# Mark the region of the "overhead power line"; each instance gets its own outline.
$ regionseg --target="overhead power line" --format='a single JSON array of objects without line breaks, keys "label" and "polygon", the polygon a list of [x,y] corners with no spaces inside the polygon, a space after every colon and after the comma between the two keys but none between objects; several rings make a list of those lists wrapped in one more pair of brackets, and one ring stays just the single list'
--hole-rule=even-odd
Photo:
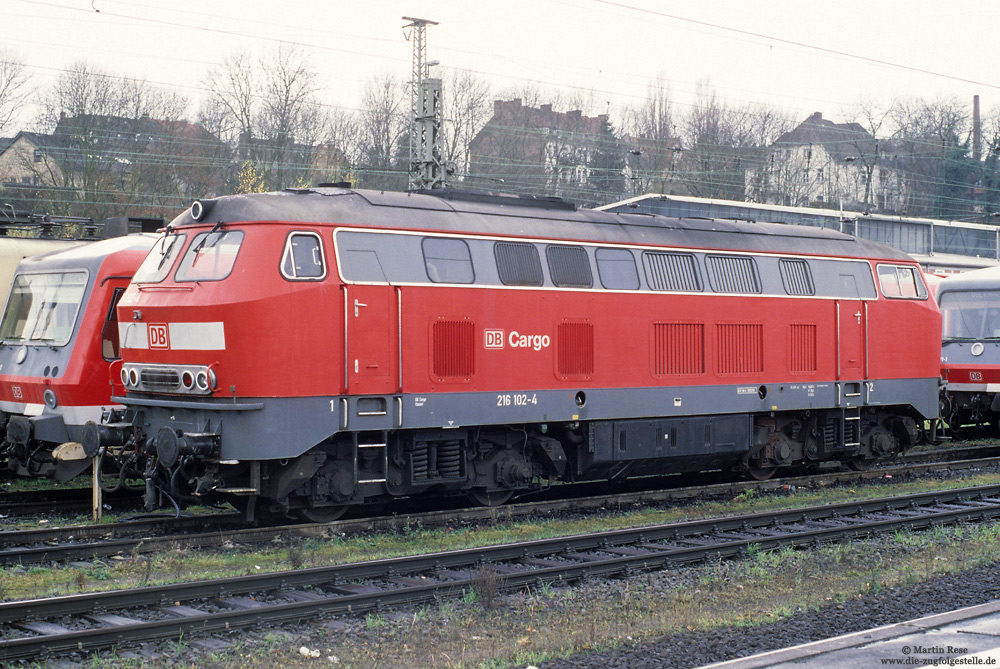
[{"label": "overhead power line", "polygon": [[897,69],[994,89],[1000,89],[1000,85],[974,80],[931,70],[905,65],[871,57],[855,52],[847,52],[756,32],[690,18],[655,10],[639,7],[612,0],[592,0],[596,3],[683,22],[741,35],[757,38],[813,51]]}]

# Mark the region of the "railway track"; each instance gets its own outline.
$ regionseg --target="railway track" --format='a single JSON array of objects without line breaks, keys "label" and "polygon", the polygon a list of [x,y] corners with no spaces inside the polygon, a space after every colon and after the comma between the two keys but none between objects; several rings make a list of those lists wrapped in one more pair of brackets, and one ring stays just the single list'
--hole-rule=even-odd
[{"label": "railway track", "polygon": [[126,644],[303,620],[319,616],[364,612],[376,608],[408,605],[472,590],[513,590],[552,582],[572,582],[587,576],[610,576],[664,568],[717,556],[730,556],[782,546],[800,546],[886,532],[1000,518],[1000,484],[815,507],[620,530],[405,557],[239,577],[4,603],[0,604],[0,659],[7,661],[89,651]]},{"label": "railway track", "polygon": [[446,500],[437,511],[408,512],[403,506],[390,508],[388,515],[359,517],[330,523],[302,523],[247,527],[242,515],[234,513],[186,517],[162,516],[109,524],[0,531],[0,565],[29,565],[47,562],[81,561],[117,555],[149,554],[174,549],[213,548],[229,543],[248,545],[298,537],[319,537],[396,529],[407,526],[434,527],[456,522],[486,522],[498,519],[509,520],[543,514],[587,512],[610,508],[626,508],[634,505],[665,503],[697,498],[730,497],[744,492],[790,487],[820,487],[919,472],[950,471],[958,469],[979,469],[999,465],[994,457],[953,462],[928,462],[860,472],[846,471],[768,481],[733,481],[667,488],[640,488],[627,493],[592,494],[593,485],[559,486],[576,493],[565,498],[532,500],[493,508],[464,508]]}]

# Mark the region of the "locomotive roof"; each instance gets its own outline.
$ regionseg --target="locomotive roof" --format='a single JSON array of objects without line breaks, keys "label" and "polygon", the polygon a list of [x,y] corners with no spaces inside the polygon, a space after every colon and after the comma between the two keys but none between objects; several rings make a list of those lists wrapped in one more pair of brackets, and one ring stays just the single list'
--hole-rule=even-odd
[{"label": "locomotive roof", "polygon": [[942,293],[954,291],[994,290],[1000,290],[1000,267],[991,267],[949,276],[940,282],[936,292],[939,298]]},{"label": "locomotive roof", "polygon": [[721,219],[675,218],[646,214],[616,214],[588,209],[578,209],[549,200],[492,195],[478,196],[449,190],[425,192],[388,192],[335,187],[316,187],[267,193],[226,196],[203,202],[205,214],[196,222],[189,209],[175,218],[169,225],[174,228],[200,223],[207,224],[271,221],[334,224],[390,229],[432,231],[642,245],[651,245],[819,255],[912,260],[908,255],[890,247],[828,229]]},{"label": "locomotive roof", "polygon": [[59,269],[70,269],[99,266],[109,254],[121,251],[149,251],[159,236],[151,233],[137,233],[83,244],[22,259],[19,269],[25,271],[43,271]]}]

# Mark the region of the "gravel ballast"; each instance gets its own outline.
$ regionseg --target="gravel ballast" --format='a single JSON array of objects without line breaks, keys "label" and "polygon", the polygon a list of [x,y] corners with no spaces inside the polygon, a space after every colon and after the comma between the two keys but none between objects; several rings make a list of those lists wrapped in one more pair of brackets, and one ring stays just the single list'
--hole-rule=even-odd
[{"label": "gravel ballast", "polygon": [[689,668],[756,654],[954,610],[1000,599],[1000,566],[987,566],[958,573],[938,576],[926,582],[886,589],[880,593],[825,606],[816,611],[805,611],[775,622],[743,627],[730,627],[705,631],[673,634],[651,642],[641,642],[629,647],[593,654],[580,654],[568,659],[537,663],[538,669],[630,668]]}]

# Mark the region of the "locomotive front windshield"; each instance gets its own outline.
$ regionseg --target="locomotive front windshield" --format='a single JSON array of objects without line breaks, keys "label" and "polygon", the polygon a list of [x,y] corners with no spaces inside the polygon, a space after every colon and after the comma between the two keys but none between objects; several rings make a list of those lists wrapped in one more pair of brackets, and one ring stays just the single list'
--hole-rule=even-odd
[{"label": "locomotive front windshield", "polygon": [[176,281],[217,281],[225,278],[231,273],[244,236],[242,231],[213,231],[196,235],[180,264],[175,277]]},{"label": "locomotive front windshield", "polygon": [[168,275],[179,252],[183,247],[186,236],[181,234],[171,234],[167,233],[155,243],[153,247],[133,276],[133,282],[138,284],[145,283],[159,283]]},{"label": "locomotive front windshield", "polygon": [[940,306],[943,316],[943,340],[969,340],[1000,339],[1000,291],[963,291],[961,292],[947,292],[940,295]]},{"label": "locomotive front windshield", "polygon": [[35,342],[56,345],[65,345],[71,337],[87,283],[86,272],[67,272],[65,273],[19,274],[15,278],[0,328],[0,339],[9,342]]}]

